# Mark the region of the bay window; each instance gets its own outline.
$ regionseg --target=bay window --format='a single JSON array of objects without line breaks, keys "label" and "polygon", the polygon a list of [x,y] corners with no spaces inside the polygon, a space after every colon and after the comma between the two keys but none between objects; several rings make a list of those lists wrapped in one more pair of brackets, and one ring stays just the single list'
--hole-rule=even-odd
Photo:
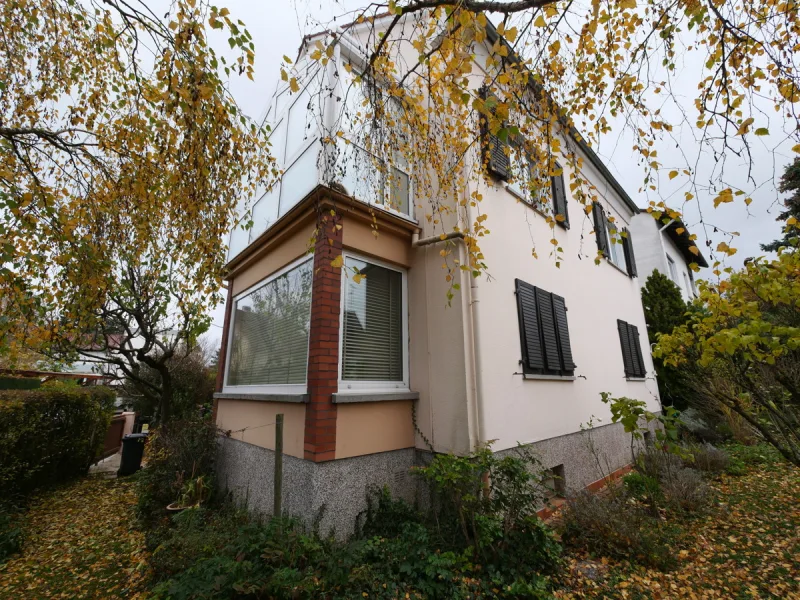
[{"label": "bay window", "polygon": [[305,391],[307,367],[313,269],[311,260],[306,258],[281,271],[253,289],[235,297],[230,326],[229,351],[225,381],[225,392],[264,393],[301,393]]},{"label": "bay window", "polygon": [[405,273],[399,269],[352,256],[346,256],[344,267],[341,326],[340,379],[339,391],[354,390],[407,389],[407,310]]}]

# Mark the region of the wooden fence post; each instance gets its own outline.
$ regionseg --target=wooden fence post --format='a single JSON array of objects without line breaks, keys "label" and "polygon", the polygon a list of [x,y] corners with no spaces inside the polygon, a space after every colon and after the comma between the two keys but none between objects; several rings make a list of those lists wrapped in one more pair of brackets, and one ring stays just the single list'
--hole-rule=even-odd
[{"label": "wooden fence post", "polygon": [[283,425],[284,415],[279,413],[276,417],[275,444],[274,490],[274,504],[273,517],[279,518],[282,514],[282,481],[283,471],[282,467],[283,463]]}]

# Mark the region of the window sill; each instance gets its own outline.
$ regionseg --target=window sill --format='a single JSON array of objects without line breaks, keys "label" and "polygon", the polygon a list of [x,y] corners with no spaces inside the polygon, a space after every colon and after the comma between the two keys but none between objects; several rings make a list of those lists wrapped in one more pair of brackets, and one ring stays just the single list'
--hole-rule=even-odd
[{"label": "window sill", "polygon": [[648,381],[646,377],[626,377],[626,380],[630,382],[644,382]]},{"label": "window sill", "polygon": [[576,376],[564,376],[544,374],[537,374],[526,373],[522,376],[526,380],[536,380],[559,381],[572,381],[576,380]]},{"label": "window sill", "polygon": [[[538,206],[528,201],[521,192],[510,184],[503,184],[506,190],[523,204],[544,218],[552,218],[552,215],[548,214]],[[560,221],[556,220],[555,222],[563,229],[568,230],[570,225],[565,221]]]},{"label": "window sill", "polygon": [[632,277],[628,274],[626,270],[623,269],[614,263],[609,257],[605,257],[606,262],[615,269],[624,275],[624,276],[632,279]]},{"label": "window sill", "polygon": [[333,394],[333,403],[337,404],[375,402],[413,400],[418,400],[420,395],[419,392],[405,391],[403,392],[387,392],[337,393]]},{"label": "window sill", "polygon": [[213,397],[217,399],[244,400],[251,401],[278,402],[289,403],[308,403],[308,393],[299,394],[281,393],[215,393]]}]

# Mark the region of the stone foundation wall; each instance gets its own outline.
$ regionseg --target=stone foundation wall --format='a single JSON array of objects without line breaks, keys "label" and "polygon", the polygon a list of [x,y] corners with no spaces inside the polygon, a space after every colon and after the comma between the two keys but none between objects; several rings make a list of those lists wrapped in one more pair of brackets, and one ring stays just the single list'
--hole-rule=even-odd
[{"label": "stone foundation wall", "polygon": [[[427,496],[409,471],[412,466],[428,463],[432,453],[411,448],[318,463],[284,455],[283,508],[285,514],[302,518],[309,526],[317,525],[322,534],[333,533],[341,539],[353,533],[357,517],[366,507],[366,495],[369,488],[387,486],[394,497],[399,497],[413,503],[427,504]],[[613,424],[541,441],[528,445],[547,470],[563,464],[563,478],[567,493],[579,491],[631,463],[630,435],[625,433],[621,425]],[[219,485],[232,493],[235,501],[260,514],[271,514],[273,506],[274,451],[229,438],[220,437],[217,468]],[[515,452],[509,448],[499,454]]]},{"label": "stone foundation wall", "polygon": [[[632,463],[631,435],[625,432],[623,427],[620,423],[606,425],[533,443],[528,446],[541,462],[543,468],[548,469],[563,465],[563,483],[568,494],[583,490],[591,484]],[[637,453],[643,443],[639,442],[635,447]],[[513,452],[512,450],[502,450],[502,454]]]},{"label": "stone foundation wall", "polygon": [[[366,495],[369,488],[387,486],[394,497],[399,497],[413,503],[416,498],[416,484],[408,469],[416,464],[416,450],[411,448],[356,457],[317,463],[285,455],[283,459],[283,510],[285,514],[302,518],[309,526],[318,525],[321,534],[333,533],[342,539],[353,532],[358,514],[366,508]],[[235,501],[260,514],[271,514],[273,509],[274,451],[229,438],[220,437],[217,467],[218,482],[221,488],[231,492]]]}]

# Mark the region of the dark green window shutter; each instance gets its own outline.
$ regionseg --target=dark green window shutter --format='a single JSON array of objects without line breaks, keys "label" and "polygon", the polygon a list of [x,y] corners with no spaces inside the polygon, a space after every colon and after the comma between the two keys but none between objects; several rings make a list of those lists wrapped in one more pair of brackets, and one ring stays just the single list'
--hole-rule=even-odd
[{"label": "dark green window shutter", "polygon": [[618,329],[622,352],[625,376],[629,377],[633,376],[632,357],[632,353],[629,340],[627,323],[621,320],[618,320]]},{"label": "dark green window shutter", "polygon": [[[490,173],[503,180],[508,180],[510,173],[510,160],[508,152],[508,144],[495,135],[490,132],[486,115],[480,114],[481,130],[481,141],[484,160]],[[485,87],[480,90],[481,97],[485,100],[494,96]]]},{"label": "dark green window shutter", "polygon": [[563,220],[557,220],[557,222],[565,228],[569,230],[569,220],[564,180],[563,173],[561,175],[553,176],[552,179],[552,189],[554,208],[554,218],[558,215],[563,215]]},{"label": "dark green window shutter", "polygon": [[628,332],[632,354],[634,371],[634,377],[645,377],[645,370],[639,337],[638,328],[629,324],[628,325]]},{"label": "dark green window shutter", "polygon": [[517,301],[523,359],[524,366],[532,370],[541,370],[545,369],[544,358],[541,343],[541,336],[538,321],[538,314],[536,298],[536,288],[524,282],[517,279],[516,284]]},{"label": "dark green window shutter", "polygon": [[599,203],[595,202],[592,207],[596,239],[598,250],[605,256],[609,255],[607,231],[607,220],[604,211]]},{"label": "dark green window shutter", "polygon": [[539,321],[542,337],[542,345],[544,350],[545,364],[546,369],[552,371],[561,371],[561,361],[559,353],[557,331],[554,315],[552,294],[536,287],[536,295],[539,312]]},{"label": "dark green window shutter", "polygon": [[637,277],[637,272],[633,247],[630,230],[626,229],[622,229],[624,234],[622,240],[624,254],[627,266],[627,270],[630,277]]},{"label": "dark green window shutter", "polygon": [[563,371],[570,371],[574,370],[575,366],[572,355],[570,342],[565,303],[564,298],[552,293],[553,308],[558,337],[559,345],[561,353],[561,367]]},{"label": "dark green window shutter", "polygon": [[644,377],[646,373],[641,347],[638,328],[621,320],[617,320],[622,353],[625,373],[625,377]]}]

